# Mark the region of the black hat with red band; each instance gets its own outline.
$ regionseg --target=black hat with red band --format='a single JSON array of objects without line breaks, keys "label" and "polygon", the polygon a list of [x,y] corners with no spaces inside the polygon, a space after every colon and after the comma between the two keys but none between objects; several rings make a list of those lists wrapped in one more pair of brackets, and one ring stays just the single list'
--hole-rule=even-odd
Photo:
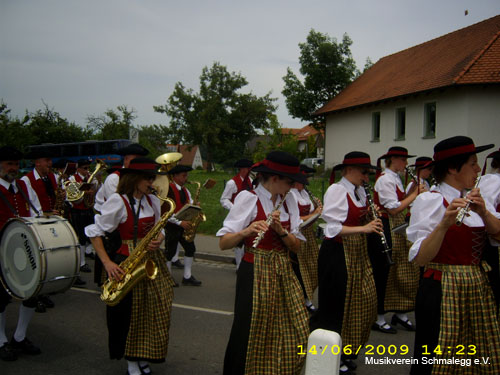
[{"label": "black hat with red band", "polygon": [[120,175],[123,175],[129,173],[150,175],[163,174],[167,174],[164,172],[160,172],[159,169],[160,165],[153,160],[149,158],[142,157],[138,157],[130,161],[128,168],[124,168],[120,169]]},{"label": "black hat with red band", "polygon": [[476,147],[472,139],[468,137],[464,136],[453,136],[455,137],[448,138],[441,141],[434,146],[434,155],[433,157],[434,161],[433,165],[439,163],[456,156],[469,155],[476,154],[492,148],[495,146],[491,144]]},{"label": "black hat with red band", "polygon": [[421,168],[427,168],[432,166],[433,160],[431,157],[423,156],[417,158],[414,164],[410,165],[410,167]]},{"label": "black hat with red band", "polygon": [[333,170],[341,169],[347,166],[356,166],[369,169],[377,169],[377,167],[371,164],[371,160],[369,154],[363,152],[357,151],[353,151],[346,154],[342,163],[335,166]]},{"label": "black hat with red band", "polygon": [[298,159],[288,153],[281,151],[273,151],[268,154],[264,160],[256,164],[252,167],[252,171],[256,172],[265,173],[287,177],[296,182],[307,184],[307,178],[300,170],[300,164]]}]

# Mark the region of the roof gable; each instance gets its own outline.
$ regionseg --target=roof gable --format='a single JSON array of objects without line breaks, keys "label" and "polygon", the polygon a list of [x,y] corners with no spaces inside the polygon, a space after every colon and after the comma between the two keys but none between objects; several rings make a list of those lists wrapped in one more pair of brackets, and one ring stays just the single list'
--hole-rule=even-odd
[{"label": "roof gable", "polygon": [[317,115],[377,102],[406,95],[459,84],[500,83],[500,15],[448,34],[416,46],[382,58],[335,97],[316,112]]}]

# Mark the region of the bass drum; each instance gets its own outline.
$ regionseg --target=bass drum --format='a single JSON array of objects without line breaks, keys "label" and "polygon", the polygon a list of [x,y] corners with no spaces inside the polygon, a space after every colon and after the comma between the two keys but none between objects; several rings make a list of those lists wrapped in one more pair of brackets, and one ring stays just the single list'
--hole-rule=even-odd
[{"label": "bass drum", "polygon": [[72,227],[67,220],[59,216],[51,216],[49,217],[23,218],[10,219],[4,227],[1,238],[0,247],[0,262],[2,282],[8,293],[15,298],[23,300],[39,295],[59,293],[63,292],[70,288],[79,274],[80,252],[77,237]]}]

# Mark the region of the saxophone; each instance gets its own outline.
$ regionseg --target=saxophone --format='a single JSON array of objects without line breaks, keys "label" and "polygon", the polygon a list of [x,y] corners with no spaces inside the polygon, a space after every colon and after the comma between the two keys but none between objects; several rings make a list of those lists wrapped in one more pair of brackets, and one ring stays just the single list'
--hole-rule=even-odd
[{"label": "saxophone", "polygon": [[173,200],[169,198],[162,198],[154,190],[152,191],[161,201],[167,201],[170,205],[170,209],[162,215],[160,219],[155,225],[139,243],[129,256],[119,265],[125,272],[125,276],[119,281],[112,279],[107,279],[102,288],[101,300],[111,307],[117,305],[134,286],[146,276],[151,280],[155,279],[158,272],[158,268],[152,259],[148,258],[148,246],[151,241],[156,238],[159,233],[165,226],[168,220],[175,210],[175,204]]},{"label": "saxophone", "polygon": [[[201,211],[199,214],[194,217],[191,221],[191,227],[187,229],[184,230],[183,234],[183,238],[188,242],[193,242],[196,234],[197,228],[202,221],[206,221],[206,216]],[[199,197],[201,189],[201,183],[197,181],[188,181],[188,183],[195,184],[197,187],[196,193],[193,202],[198,202]]]}]

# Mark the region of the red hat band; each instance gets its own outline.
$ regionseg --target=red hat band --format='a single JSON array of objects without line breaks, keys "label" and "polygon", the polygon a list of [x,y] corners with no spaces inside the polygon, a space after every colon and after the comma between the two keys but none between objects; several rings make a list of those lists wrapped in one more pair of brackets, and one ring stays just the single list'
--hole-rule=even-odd
[{"label": "red hat band", "polygon": [[265,166],[273,170],[283,172],[285,173],[296,174],[300,173],[300,169],[299,166],[290,166],[270,161],[271,160],[265,159],[259,164]]},{"label": "red hat band", "polygon": [[451,148],[446,150],[440,151],[434,153],[434,159],[435,161],[439,161],[458,155],[469,153],[475,153],[476,149],[474,144],[467,144],[469,145],[458,146],[460,147]]}]

